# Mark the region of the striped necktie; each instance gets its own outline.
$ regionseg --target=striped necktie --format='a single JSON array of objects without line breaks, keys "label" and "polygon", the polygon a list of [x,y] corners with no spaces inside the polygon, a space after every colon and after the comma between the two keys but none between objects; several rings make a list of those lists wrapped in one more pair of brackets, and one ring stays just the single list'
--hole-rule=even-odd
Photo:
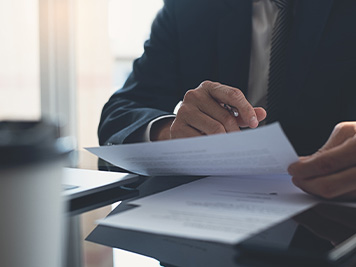
[{"label": "striped necktie", "polygon": [[286,53],[291,25],[292,19],[291,12],[292,0],[272,0],[279,10],[275,24],[272,31],[270,57],[268,82],[267,103],[267,121],[268,123],[276,121],[279,119],[281,98],[281,93],[284,89],[286,78]]}]

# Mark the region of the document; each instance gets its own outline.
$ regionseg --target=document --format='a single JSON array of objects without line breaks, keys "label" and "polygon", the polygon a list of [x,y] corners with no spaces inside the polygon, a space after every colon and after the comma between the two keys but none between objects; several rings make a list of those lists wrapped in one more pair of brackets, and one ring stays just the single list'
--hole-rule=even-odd
[{"label": "document", "polygon": [[251,235],[264,229],[307,208],[316,203],[317,199],[302,192],[291,183],[291,177],[287,175],[250,175],[246,176],[221,176],[207,177],[158,194],[136,200],[130,203],[136,207],[131,210],[107,217],[99,222],[99,224],[113,227],[187,238],[231,244],[235,244]]},{"label": "document", "polygon": [[137,174],[151,176],[184,175],[211,176],[212,175],[235,175],[276,174],[287,173],[287,167],[293,162],[298,160],[297,154],[283,132],[279,124],[275,123],[270,125],[238,132],[164,141],[96,147],[97,148],[87,148],[87,150],[110,163]]}]

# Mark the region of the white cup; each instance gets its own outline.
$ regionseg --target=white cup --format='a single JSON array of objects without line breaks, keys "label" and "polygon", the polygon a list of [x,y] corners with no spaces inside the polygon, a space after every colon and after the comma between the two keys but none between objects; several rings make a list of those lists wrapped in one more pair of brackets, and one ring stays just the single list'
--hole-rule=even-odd
[{"label": "white cup", "polygon": [[62,189],[61,180],[64,161],[69,151],[60,144],[60,139],[56,135],[56,128],[52,125],[41,122],[0,122],[0,247],[0,267],[62,267],[62,247],[64,243],[64,208],[61,193]]}]

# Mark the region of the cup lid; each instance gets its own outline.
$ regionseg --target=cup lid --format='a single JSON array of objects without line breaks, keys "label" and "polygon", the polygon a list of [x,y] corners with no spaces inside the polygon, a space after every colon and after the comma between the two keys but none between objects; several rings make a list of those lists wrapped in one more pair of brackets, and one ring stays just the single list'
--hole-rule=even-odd
[{"label": "cup lid", "polygon": [[58,128],[56,125],[45,121],[0,121],[0,168],[5,168],[28,164],[38,163],[53,160],[66,155],[74,148],[67,142],[65,138],[60,138]]}]

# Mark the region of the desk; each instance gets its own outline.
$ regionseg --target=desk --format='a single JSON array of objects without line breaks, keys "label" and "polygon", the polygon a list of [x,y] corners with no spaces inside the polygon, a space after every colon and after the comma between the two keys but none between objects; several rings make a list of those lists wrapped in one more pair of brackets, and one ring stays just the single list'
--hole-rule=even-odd
[{"label": "desk", "polygon": [[[86,194],[78,194],[71,196],[67,203],[68,207],[66,220],[67,236],[65,246],[65,256],[66,260],[65,265],[67,267],[76,267],[83,266],[82,259],[82,232],[81,228],[80,215],[86,212],[106,206],[119,201],[137,196],[138,192],[135,188],[145,179],[136,176],[131,179],[126,181],[124,185],[116,184],[111,185],[94,192],[90,191]],[[79,162],[76,164],[78,168],[96,170],[100,169],[103,170],[108,170],[109,166],[105,161],[99,161],[97,157],[86,151],[80,151],[78,154]],[[111,168],[112,172],[118,169]]]},{"label": "desk", "polygon": [[[153,234],[127,230],[117,229],[104,226],[98,226],[87,238],[87,240],[104,245],[122,249],[137,253],[154,258],[160,261],[163,266],[169,267],[173,266],[182,267],[197,267],[201,266],[208,267],[225,266],[223,267],[244,266],[259,266],[254,263],[252,265],[248,263],[237,265],[235,262],[237,252],[233,246],[218,243],[201,241]],[[186,177],[150,177],[142,184],[138,188],[140,192],[140,197],[146,196],[155,193],[195,180],[200,178]],[[133,208],[125,201],[112,212],[114,214]],[[343,266],[356,266],[356,254],[353,259]],[[260,266],[267,266],[265,264]]]}]

